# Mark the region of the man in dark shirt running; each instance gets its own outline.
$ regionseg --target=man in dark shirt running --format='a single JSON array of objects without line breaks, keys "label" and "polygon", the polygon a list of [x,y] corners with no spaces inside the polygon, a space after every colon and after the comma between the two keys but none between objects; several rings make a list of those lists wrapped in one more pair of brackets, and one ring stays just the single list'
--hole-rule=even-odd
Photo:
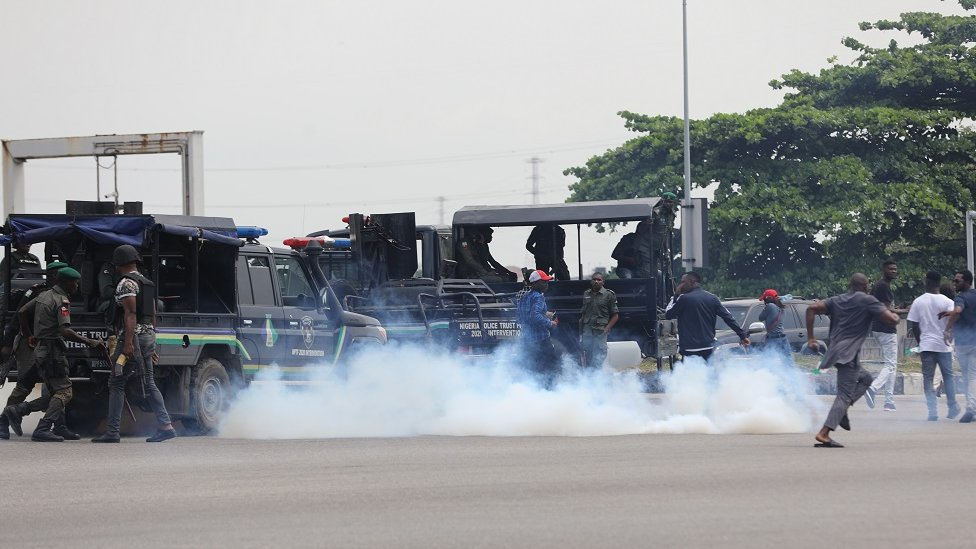
[{"label": "man in dark shirt running", "polygon": [[848,293],[819,301],[808,307],[806,314],[806,323],[809,349],[819,351],[819,344],[813,333],[816,314],[827,314],[830,318],[830,345],[822,363],[822,367],[837,367],[837,386],[836,397],[823,426],[815,437],[817,447],[839,448],[843,446],[832,439],[829,434],[839,426],[850,431],[847,409],[868,390],[872,382],[872,375],[860,366],[858,355],[873,320],[878,319],[892,326],[897,324],[899,317],[876,298],[868,294],[868,279],[861,273],[855,273],[850,280]]},{"label": "man in dark shirt running", "polygon": [[[876,318],[871,325],[872,335],[879,344],[884,362],[884,366],[865,394],[865,401],[869,407],[874,408],[875,404],[875,396],[878,391],[884,390],[884,411],[896,411],[893,397],[897,366],[898,353],[897,332],[896,326],[891,326]],[[881,278],[871,289],[870,294],[891,310],[897,314],[905,314],[907,310],[894,308],[894,297],[891,287],[891,282],[896,278],[898,273],[897,264],[891,260],[886,260],[881,267]]]},{"label": "man in dark shirt running", "polygon": [[679,351],[682,357],[699,356],[707,361],[712,355],[714,346],[716,318],[721,317],[728,326],[739,336],[742,345],[747,346],[751,343],[746,333],[722,304],[717,296],[701,288],[701,276],[695,272],[688,272],[683,275],[674,295],[668,305],[665,314],[666,319],[678,319],[678,329]]}]

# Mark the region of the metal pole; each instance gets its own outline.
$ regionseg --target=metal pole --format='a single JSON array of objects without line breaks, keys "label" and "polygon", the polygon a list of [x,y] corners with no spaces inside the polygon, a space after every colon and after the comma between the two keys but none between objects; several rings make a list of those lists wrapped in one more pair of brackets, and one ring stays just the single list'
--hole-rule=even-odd
[{"label": "metal pole", "polygon": [[976,211],[967,211],[965,218],[966,244],[967,248],[967,268],[970,272],[974,272],[974,246],[973,223],[973,219],[976,218]]},{"label": "metal pole", "polygon": [[693,210],[693,204],[691,198],[690,130],[689,115],[688,74],[687,8],[687,0],[682,0],[683,24],[683,71],[684,93],[684,194],[682,202],[682,262],[686,272],[693,270],[695,261],[695,257],[690,257],[693,239],[691,232],[693,224],[689,223]]},{"label": "metal pole", "polygon": [[113,162],[113,172],[114,194],[114,198],[115,206],[114,213],[116,214],[120,213],[119,210],[119,196],[117,180],[117,157],[114,157]]}]

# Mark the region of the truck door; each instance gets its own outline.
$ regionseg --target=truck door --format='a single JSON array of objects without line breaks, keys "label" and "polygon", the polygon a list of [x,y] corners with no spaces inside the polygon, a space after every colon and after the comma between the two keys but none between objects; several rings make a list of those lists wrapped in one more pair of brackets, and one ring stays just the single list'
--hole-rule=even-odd
[{"label": "truck door", "polygon": [[278,254],[275,258],[275,268],[277,276],[279,294],[283,308],[287,357],[284,361],[293,366],[309,366],[331,363],[335,340],[335,327],[326,315],[321,306],[319,293],[311,282],[310,274],[298,256]]},{"label": "truck door", "polygon": [[285,324],[282,306],[278,304],[273,282],[273,275],[268,254],[246,254],[239,255],[237,267],[239,308],[241,320],[240,330],[242,342],[251,356],[250,360],[244,359],[244,371],[247,376],[253,376],[260,368],[269,366],[274,363],[281,363],[284,356],[285,343],[282,339],[285,331]]}]

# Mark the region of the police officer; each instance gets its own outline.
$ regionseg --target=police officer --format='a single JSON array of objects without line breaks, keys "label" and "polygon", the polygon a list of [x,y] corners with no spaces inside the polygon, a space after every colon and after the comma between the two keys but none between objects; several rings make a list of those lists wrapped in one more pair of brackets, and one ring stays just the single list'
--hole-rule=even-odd
[{"label": "police officer", "polygon": [[675,220],[676,195],[671,192],[665,192],[653,210],[653,214],[650,219],[642,222],[638,225],[634,251],[636,264],[634,271],[634,278],[650,278],[656,276],[657,272],[662,266],[662,258],[669,247],[668,237],[673,227]]},{"label": "police officer", "polygon": [[40,268],[40,261],[34,254],[30,253],[30,244],[20,241],[18,241],[13,244],[14,249],[10,253],[9,257],[5,257],[0,263],[0,276],[6,281],[8,264],[10,269],[14,270],[22,268]]},{"label": "police officer", "polygon": [[66,267],[59,270],[53,287],[28,303],[18,311],[22,326],[22,332],[28,334],[28,343],[35,348],[33,364],[50,393],[28,403],[22,403],[5,408],[3,412],[11,427],[18,435],[22,435],[21,418],[30,410],[46,409],[46,413],[33,432],[31,440],[42,442],[61,442],[65,439],[51,430],[54,425],[59,422],[72,395],[68,361],[65,356],[65,339],[86,345],[91,348],[102,344],[98,341],[81,336],[70,328],[70,295],[77,291],[81,275],[74,268]]},{"label": "police officer", "polygon": [[534,226],[526,242],[525,248],[534,256],[536,269],[553,274],[557,280],[570,280],[569,271],[564,259],[564,251],[566,236],[565,230],[558,225],[548,223]]},{"label": "police officer", "polygon": [[584,367],[593,368],[600,368],[607,357],[607,335],[616,323],[619,316],[616,297],[613,291],[604,287],[604,276],[598,272],[591,275],[591,288],[585,291],[579,324],[580,341],[584,356]]},{"label": "police officer", "polygon": [[[32,391],[36,384],[41,382],[40,375],[33,363],[33,349],[28,345],[27,338],[21,335],[19,315],[13,315],[4,330],[2,345],[2,352],[4,356],[12,352],[17,368],[18,377],[16,386],[9,396],[5,406],[13,406],[23,403]],[[17,302],[18,310],[54,285],[57,273],[61,268],[68,267],[66,263],[56,261],[47,264],[45,282],[36,284],[25,291]],[[76,440],[80,437],[67,429],[62,418],[54,429],[55,433],[67,439]],[[9,439],[9,423],[5,415],[0,414],[0,439]],[[37,409],[24,410],[24,414],[43,410],[39,406]],[[6,376],[8,370],[5,363],[3,375]]]},{"label": "police officer", "polygon": [[162,396],[155,383],[153,369],[153,356],[155,352],[155,340],[156,290],[153,282],[141,274],[138,270],[141,259],[137,250],[132,245],[121,245],[114,250],[112,262],[121,278],[115,290],[116,314],[116,332],[121,336],[112,357],[112,364],[117,364],[121,355],[126,357],[126,368],[114,369],[109,381],[109,407],[106,432],[91,441],[97,443],[120,443],[121,417],[125,399],[125,386],[127,380],[134,371],[139,377],[146,397],[159,425],[157,432],[145,441],[150,442],[162,442],[176,436]]}]

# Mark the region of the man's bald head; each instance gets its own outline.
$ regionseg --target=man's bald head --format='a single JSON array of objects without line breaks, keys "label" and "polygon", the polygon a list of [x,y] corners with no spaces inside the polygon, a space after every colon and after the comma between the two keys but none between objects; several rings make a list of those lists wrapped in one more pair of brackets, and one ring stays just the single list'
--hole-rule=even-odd
[{"label": "man's bald head", "polygon": [[862,273],[856,273],[852,275],[849,284],[849,289],[856,291],[861,291],[866,293],[868,290],[868,280],[866,276]]}]

